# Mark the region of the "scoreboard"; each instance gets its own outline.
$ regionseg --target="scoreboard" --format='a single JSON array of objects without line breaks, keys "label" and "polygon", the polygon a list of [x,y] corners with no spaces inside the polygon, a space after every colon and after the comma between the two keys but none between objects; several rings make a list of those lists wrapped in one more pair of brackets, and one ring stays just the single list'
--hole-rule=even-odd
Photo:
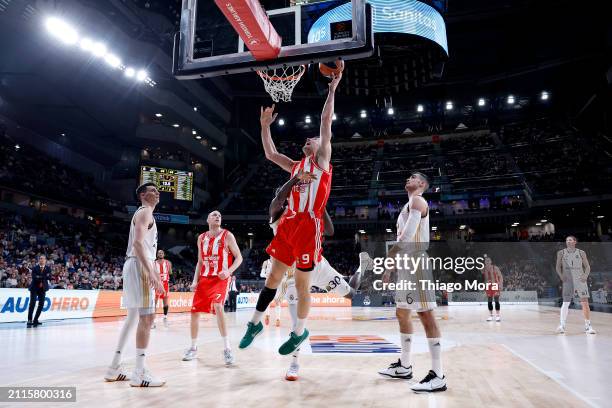
[{"label": "scoreboard", "polygon": [[172,193],[175,200],[193,201],[193,172],[148,166],[141,166],[140,182],[141,184],[151,182],[156,184],[160,193]]}]

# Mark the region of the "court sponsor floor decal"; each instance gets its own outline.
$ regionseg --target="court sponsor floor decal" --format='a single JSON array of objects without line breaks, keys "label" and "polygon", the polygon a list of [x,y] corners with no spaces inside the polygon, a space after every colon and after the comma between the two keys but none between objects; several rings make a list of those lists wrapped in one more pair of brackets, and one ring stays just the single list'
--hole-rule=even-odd
[{"label": "court sponsor floor decal", "polygon": [[319,335],[315,336],[310,336],[310,344],[313,353],[397,353],[401,351],[400,347],[377,335]]}]

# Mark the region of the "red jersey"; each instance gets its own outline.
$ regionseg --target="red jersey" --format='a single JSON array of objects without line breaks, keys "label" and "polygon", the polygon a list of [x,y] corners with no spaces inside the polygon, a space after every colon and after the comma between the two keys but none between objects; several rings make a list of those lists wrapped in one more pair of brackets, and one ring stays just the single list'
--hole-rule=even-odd
[{"label": "red jersey", "polygon": [[330,163],[329,171],[323,170],[316,162],[313,156],[305,157],[293,166],[290,177],[294,177],[300,170],[312,173],[316,175],[317,179],[310,183],[299,183],[294,186],[290,194],[288,202],[288,208],[285,216],[291,216],[297,213],[308,213],[313,217],[320,218],[322,217],[330,194],[332,181],[332,167]]},{"label": "red jersey", "polygon": [[200,235],[201,241],[200,245],[201,259],[201,264],[200,277],[208,277],[217,276],[221,271],[229,269],[233,261],[233,256],[226,244],[226,238],[229,231],[222,229],[220,233],[214,237],[210,236],[209,232],[206,232]]},{"label": "red jersey", "polygon": [[169,261],[164,259],[165,260],[161,260],[161,262],[157,261],[155,262],[158,269],[158,270],[162,283],[166,283],[169,281],[169,277],[171,265]]},{"label": "red jersey", "polygon": [[485,283],[496,283],[499,285],[501,282],[501,274],[498,267],[497,267],[493,265],[489,267],[485,267],[483,271],[483,272]]}]

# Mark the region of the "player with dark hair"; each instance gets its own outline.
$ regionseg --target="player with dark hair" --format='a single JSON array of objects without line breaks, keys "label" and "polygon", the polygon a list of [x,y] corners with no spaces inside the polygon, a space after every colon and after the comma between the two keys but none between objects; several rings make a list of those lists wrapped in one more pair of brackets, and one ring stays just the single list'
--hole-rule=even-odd
[{"label": "player with dark hair", "polygon": [[[494,321],[501,322],[500,309],[500,294],[502,289],[503,279],[500,269],[495,265],[493,263],[491,258],[486,255],[484,261],[485,265],[482,272],[483,274],[484,281],[487,286],[485,291],[487,298],[489,314],[490,314],[486,321]],[[495,303],[496,316],[494,318],[493,309],[493,300]],[[492,286],[496,284],[497,290]]]},{"label": "player with dark hair", "polygon": [[560,313],[560,323],[556,333],[561,334],[565,333],[567,316],[569,312],[569,307],[573,298],[579,298],[581,305],[585,323],[585,328],[584,330],[586,334],[596,334],[596,332],[592,327],[590,319],[589,294],[587,279],[590,272],[590,266],[586,254],[583,250],[576,248],[577,238],[571,235],[566,238],[566,248],[557,252],[556,271],[563,284],[562,294],[563,301]]},{"label": "player with dark hair", "polygon": [[[165,290],[163,293],[156,293],[156,297],[155,301],[156,307],[158,299],[161,299],[163,303],[163,312],[164,316],[163,319],[164,327],[168,325],[167,321],[167,317],[169,309],[169,278],[172,273],[172,266],[171,262],[165,259],[165,251],[160,248],[157,252],[157,258],[155,262],[155,266],[160,276],[160,280],[161,280]],[[157,327],[156,326],[154,321],[153,328]]]},{"label": "player with dark hair", "polygon": [[[136,194],[142,205],[136,210],[131,221],[125,262],[123,269],[123,301],[127,311],[127,317],[121,330],[117,347],[111,364],[105,376],[106,381],[121,381],[130,380],[130,385],[134,387],[157,387],[165,385],[165,381],[154,377],[145,367],[145,354],[149,341],[151,327],[154,321],[155,305],[155,292],[162,293],[164,289],[154,265],[156,254],[158,234],[153,212],[155,207],[159,202],[159,192],[155,183],[145,183],[137,188]],[[137,322],[136,343],[136,366],[131,377],[120,367],[121,355],[129,334]]]}]

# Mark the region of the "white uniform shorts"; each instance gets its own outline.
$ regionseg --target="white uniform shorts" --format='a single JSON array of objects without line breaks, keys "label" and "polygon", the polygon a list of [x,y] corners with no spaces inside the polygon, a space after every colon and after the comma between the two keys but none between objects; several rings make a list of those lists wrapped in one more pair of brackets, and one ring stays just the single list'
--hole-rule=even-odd
[{"label": "white uniform shorts", "polygon": [[[434,310],[437,306],[435,295],[435,291],[427,288],[427,286],[423,287],[423,281],[434,282],[433,275],[431,268],[424,268],[420,267],[413,273],[410,271],[403,269],[398,270],[396,283],[405,285],[409,282],[413,282],[413,290],[406,287],[395,291],[395,302],[397,308],[413,310],[420,312]],[[421,255],[417,253],[415,256]]]},{"label": "white uniform shorts", "polygon": [[122,301],[123,305],[126,309],[138,308],[141,315],[147,314],[151,314],[155,312],[155,292],[146,276],[143,276],[142,268],[140,263],[136,257],[128,257],[124,263],[123,272],[123,297]]}]

